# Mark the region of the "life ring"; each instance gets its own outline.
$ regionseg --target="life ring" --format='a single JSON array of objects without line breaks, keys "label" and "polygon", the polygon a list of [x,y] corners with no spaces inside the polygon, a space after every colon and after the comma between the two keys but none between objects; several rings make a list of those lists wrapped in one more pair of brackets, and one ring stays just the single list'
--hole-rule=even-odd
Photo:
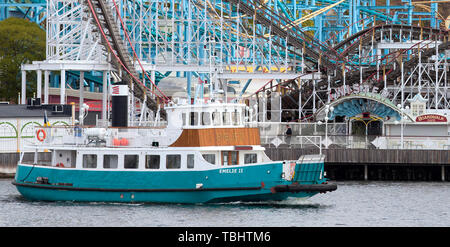
[{"label": "life ring", "polygon": [[56,167],[60,167],[64,168],[65,167],[63,163],[58,163],[57,162]]},{"label": "life ring", "polygon": [[[38,140],[42,142],[44,141],[46,137],[46,133],[43,129],[39,129],[37,132],[36,136]],[[39,134],[42,133],[42,136]]]}]

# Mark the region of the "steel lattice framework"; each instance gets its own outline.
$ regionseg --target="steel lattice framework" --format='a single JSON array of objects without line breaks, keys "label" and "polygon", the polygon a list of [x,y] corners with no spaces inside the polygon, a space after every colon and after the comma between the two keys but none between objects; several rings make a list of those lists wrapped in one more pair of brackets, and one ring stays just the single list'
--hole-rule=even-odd
[{"label": "steel lattice framework", "polygon": [[[207,0],[163,0],[153,1],[131,0],[117,0],[118,11],[112,1],[101,1],[111,14],[106,16],[103,10],[95,9],[101,16],[117,25],[116,31],[106,30],[108,37],[118,38],[122,41],[114,49],[128,51],[129,59],[138,80],[152,88],[151,82],[157,83],[171,73],[180,78],[186,78],[188,97],[202,98],[206,92],[227,92],[227,84],[241,79],[241,97],[253,79],[272,80],[274,86],[261,91],[271,95],[272,106],[279,100],[275,97],[283,96],[278,105],[285,109],[296,110],[296,117],[303,118],[312,114],[332,99],[331,95],[343,88],[344,92],[355,83],[366,84],[388,92],[393,101],[403,103],[419,91],[425,90],[430,97],[428,103],[430,107],[448,109],[447,84],[448,32],[444,32],[437,2],[426,4],[403,1],[392,7],[388,0],[385,6],[376,6],[375,1],[354,0],[344,1],[319,0],[313,1]],[[86,1],[76,0],[48,0],[46,16],[47,30],[47,60],[23,66],[24,70],[104,71],[121,75],[125,72],[114,61],[111,51],[105,44]],[[122,29],[121,18],[126,26]]]}]

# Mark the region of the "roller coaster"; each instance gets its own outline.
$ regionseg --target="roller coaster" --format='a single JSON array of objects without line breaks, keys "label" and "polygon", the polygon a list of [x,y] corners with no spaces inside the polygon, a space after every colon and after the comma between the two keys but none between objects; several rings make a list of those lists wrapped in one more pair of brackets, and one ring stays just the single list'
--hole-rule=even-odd
[{"label": "roller coaster", "polygon": [[[403,105],[418,93],[427,95],[427,107],[437,109],[448,109],[450,104],[448,98],[448,81],[449,33],[442,10],[449,1],[400,1],[379,3],[373,0],[299,0],[290,1],[272,0],[162,0],[154,1],[132,0],[55,0],[47,1],[4,1],[0,5],[1,18],[6,18],[9,12],[24,13],[25,17],[37,22],[47,30],[47,60],[23,66],[23,70],[69,70],[72,74],[78,71],[103,71],[116,81],[128,84],[137,100],[154,112],[158,110],[158,106],[171,100],[158,88],[164,86],[165,79],[171,76],[186,82],[186,96],[194,102],[216,94],[226,100],[232,97],[247,101],[251,106],[262,99],[271,101],[265,107],[280,117],[274,119],[286,121],[291,120],[307,121],[320,119],[321,109],[339,95],[347,95],[358,85],[372,91],[383,92],[395,104]],[[247,93],[248,86],[258,80],[263,80],[262,87],[255,92]],[[229,95],[229,88],[236,80],[240,93]],[[280,98],[279,109],[270,105]],[[106,80],[97,80],[100,87]],[[40,9],[45,3],[46,13]]]}]

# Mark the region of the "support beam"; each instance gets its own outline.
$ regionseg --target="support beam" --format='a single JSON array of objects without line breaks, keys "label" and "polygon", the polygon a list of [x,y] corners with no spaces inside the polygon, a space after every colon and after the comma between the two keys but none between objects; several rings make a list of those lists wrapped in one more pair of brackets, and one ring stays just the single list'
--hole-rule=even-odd
[{"label": "support beam", "polygon": [[61,70],[60,83],[60,104],[65,104],[65,93],[66,75],[65,70]]},{"label": "support beam", "polygon": [[108,85],[108,81],[107,79],[108,73],[107,71],[103,71],[103,86],[102,103],[102,118],[105,122],[107,119],[107,105],[108,89],[107,91]]},{"label": "support beam", "polygon": [[82,115],[84,115],[82,110],[81,110],[84,103],[84,71],[80,71],[80,77],[79,86],[80,90],[79,97],[79,117],[80,125],[83,125],[84,123],[83,119],[84,120]]},{"label": "support beam", "polygon": [[25,70],[21,70],[22,74],[21,80],[22,78],[21,85],[21,104],[26,104],[26,72]]},{"label": "support beam", "polygon": [[49,79],[50,71],[46,70],[44,72],[44,104],[48,104],[49,102]]},{"label": "support beam", "polygon": [[37,90],[36,94],[37,93],[36,97],[40,99],[42,98],[42,70],[37,70]]}]

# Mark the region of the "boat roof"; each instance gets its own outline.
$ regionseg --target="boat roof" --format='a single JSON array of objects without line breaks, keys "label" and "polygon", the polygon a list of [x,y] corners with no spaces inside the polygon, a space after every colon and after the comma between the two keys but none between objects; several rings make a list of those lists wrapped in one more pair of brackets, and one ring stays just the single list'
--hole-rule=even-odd
[{"label": "boat roof", "polygon": [[[61,150],[69,150],[86,151],[93,150],[100,151],[105,150],[103,151],[108,151],[112,150],[117,151],[121,150],[126,151],[149,151],[153,150],[164,151],[205,151],[205,152],[209,151],[232,150],[239,150],[239,146],[213,146],[191,147],[151,147],[147,146],[143,147],[114,147],[106,146],[108,147],[90,146],[84,146],[62,145],[40,145],[38,146],[25,146],[24,149],[31,151],[36,149]],[[244,151],[252,151],[265,150],[264,146],[256,145],[247,145],[253,149],[245,149]]]}]

